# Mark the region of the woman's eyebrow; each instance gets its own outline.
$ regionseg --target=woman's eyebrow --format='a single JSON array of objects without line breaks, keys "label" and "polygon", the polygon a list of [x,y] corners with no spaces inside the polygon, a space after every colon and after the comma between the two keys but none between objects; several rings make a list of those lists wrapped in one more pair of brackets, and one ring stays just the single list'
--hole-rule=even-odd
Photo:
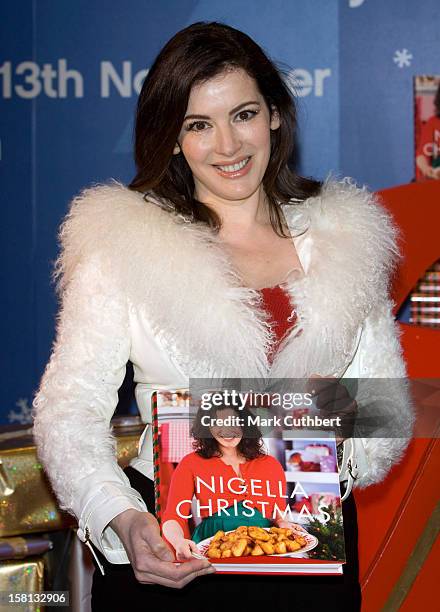
[{"label": "woman's eyebrow", "polygon": [[[259,101],[255,101],[251,100],[240,104],[232,109],[233,110],[229,111],[229,115],[232,115],[244,107],[248,105],[253,104],[260,105]],[[211,118],[210,117],[206,115],[201,115],[192,114],[185,116],[184,120],[193,119],[199,119],[208,120]]]}]

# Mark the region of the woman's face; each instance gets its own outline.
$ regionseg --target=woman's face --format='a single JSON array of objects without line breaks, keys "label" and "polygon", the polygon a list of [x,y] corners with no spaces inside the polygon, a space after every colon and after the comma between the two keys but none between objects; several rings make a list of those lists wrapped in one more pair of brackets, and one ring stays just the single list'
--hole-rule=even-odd
[{"label": "woman's face", "polygon": [[271,116],[265,100],[259,91],[256,82],[242,68],[225,72],[192,89],[184,122],[178,140],[182,152],[193,174],[195,185],[195,197],[202,202],[208,204],[220,204],[226,201],[230,203],[247,199],[260,189],[270,156],[270,131],[280,126],[278,115],[275,110]]},{"label": "woman's face", "polygon": [[225,425],[217,424],[209,428],[212,435],[217,442],[220,450],[225,449],[231,449],[237,447],[242,438],[242,431],[240,426],[234,424],[234,420],[236,421],[238,415],[235,411],[229,408],[225,408],[216,412],[215,418],[223,421],[228,417],[232,417],[232,425]]}]

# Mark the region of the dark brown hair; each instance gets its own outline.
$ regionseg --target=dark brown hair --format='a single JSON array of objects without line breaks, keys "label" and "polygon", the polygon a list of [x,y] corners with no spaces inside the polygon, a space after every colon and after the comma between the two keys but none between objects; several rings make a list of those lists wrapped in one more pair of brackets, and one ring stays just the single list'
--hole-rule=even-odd
[{"label": "dark brown hair", "polygon": [[278,202],[287,203],[292,197],[301,200],[319,193],[321,184],[317,181],[299,176],[287,165],[294,151],[294,140],[296,128],[296,112],[293,98],[279,71],[259,46],[246,34],[227,25],[214,22],[197,22],[178,32],[163,48],[154,62],[145,80],[138,100],[135,131],[135,158],[137,173],[129,187],[134,190],[145,192],[152,191],[160,197],[168,200],[175,212],[193,220],[204,221],[216,229],[220,229],[220,222],[213,210],[194,199],[194,183],[191,171],[182,153],[173,156],[173,150],[182,127],[192,87],[218,75],[228,69],[243,69],[255,81],[270,110],[275,106],[280,118],[280,128],[271,132],[271,155],[263,180],[264,189],[268,199],[271,223],[277,233],[284,236]]},{"label": "dark brown hair", "polygon": [[435,115],[438,117],[440,117],[440,83],[439,85],[434,99]]},{"label": "dark brown hair", "polygon": [[240,427],[242,433],[242,437],[240,442],[237,447],[238,452],[247,459],[254,459],[266,455],[262,449],[263,444],[261,432],[256,425],[252,425],[248,417],[253,415],[246,407],[239,409],[233,406],[223,406],[217,407],[213,406],[208,409],[199,409],[195,417],[191,432],[194,439],[193,446],[195,452],[203,458],[220,457],[221,454],[217,440],[213,437],[209,427],[202,424],[202,417],[216,418],[219,412],[228,408],[234,410],[237,416],[243,419],[244,426]]}]

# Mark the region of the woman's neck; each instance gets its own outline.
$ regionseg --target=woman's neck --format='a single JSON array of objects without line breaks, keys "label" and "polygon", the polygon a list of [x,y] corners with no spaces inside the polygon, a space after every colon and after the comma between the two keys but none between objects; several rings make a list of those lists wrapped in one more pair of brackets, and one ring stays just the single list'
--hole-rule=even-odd
[{"label": "woman's neck", "polygon": [[230,465],[241,463],[246,459],[242,456],[239,452],[237,448],[219,448],[220,453],[222,461],[227,464]]},{"label": "woman's neck", "polygon": [[239,453],[235,447],[234,448],[220,447],[219,450],[220,453],[222,458],[235,459],[239,457]]},{"label": "woman's neck", "polygon": [[270,223],[269,210],[267,199],[262,186],[248,198],[241,200],[218,200],[211,198],[201,196],[197,198],[207,206],[217,213],[221,221],[221,228],[219,234],[222,239],[226,241],[231,236],[241,235],[253,232],[256,226],[264,226]]}]

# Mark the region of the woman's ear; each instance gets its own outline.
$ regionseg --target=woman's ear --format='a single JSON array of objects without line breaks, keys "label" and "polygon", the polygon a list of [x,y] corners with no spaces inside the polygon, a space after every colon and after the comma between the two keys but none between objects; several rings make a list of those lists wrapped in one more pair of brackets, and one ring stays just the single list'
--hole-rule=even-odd
[{"label": "woman's ear", "polygon": [[275,130],[279,128],[280,126],[280,118],[279,113],[277,109],[274,105],[271,105],[271,111],[270,128],[271,130]]},{"label": "woman's ear", "polygon": [[181,151],[180,145],[177,142],[175,146],[174,145],[173,154],[175,155],[179,154]]}]

